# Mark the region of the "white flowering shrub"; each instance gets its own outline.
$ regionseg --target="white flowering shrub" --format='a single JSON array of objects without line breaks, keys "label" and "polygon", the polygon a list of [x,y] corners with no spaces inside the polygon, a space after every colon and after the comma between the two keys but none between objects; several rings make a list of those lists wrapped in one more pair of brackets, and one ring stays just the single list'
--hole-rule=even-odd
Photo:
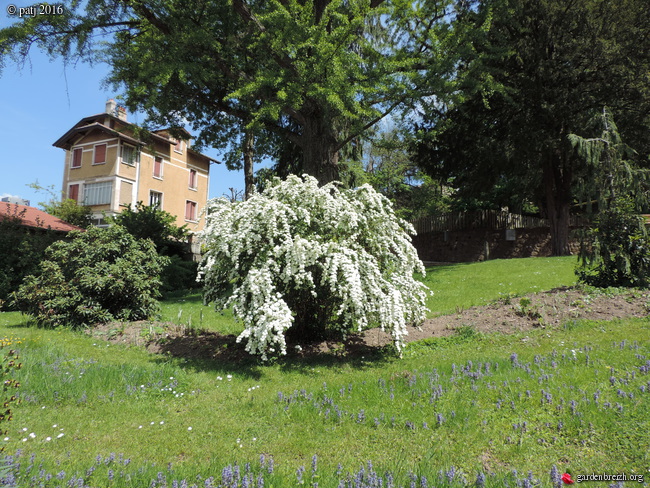
[{"label": "white flowering shrub", "polygon": [[267,189],[244,202],[231,202],[223,198],[210,200],[203,235],[205,258],[200,267],[200,276],[204,279],[206,302],[215,302],[218,307],[232,307],[234,315],[243,322],[245,328],[237,340],[247,340],[246,351],[266,358],[268,353],[286,354],[287,341],[298,343],[378,326],[391,333],[397,348],[401,347],[407,324],[421,322],[425,317],[428,288],[413,278],[416,272],[424,274],[424,267],[411,243],[412,225],[395,216],[390,202],[368,185],[352,190],[340,190],[334,183],[319,187],[316,179],[306,175],[301,178],[292,175],[284,181],[275,180]]}]

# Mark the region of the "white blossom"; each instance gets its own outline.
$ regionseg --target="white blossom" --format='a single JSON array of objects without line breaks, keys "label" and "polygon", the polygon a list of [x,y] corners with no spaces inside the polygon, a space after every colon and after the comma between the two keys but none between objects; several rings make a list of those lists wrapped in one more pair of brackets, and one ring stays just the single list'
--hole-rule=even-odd
[{"label": "white blossom", "polygon": [[368,185],[352,190],[341,190],[335,182],[319,187],[316,178],[291,176],[284,181],[277,180],[264,191],[243,202],[231,202],[223,198],[210,200],[206,215],[206,227],[202,235],[206,254],[198,272],[205,282],[206,302],[214,302],[220,308],[232,307],[233,313],[245,326],[237,341],[246,341],[246,351],[266,358],[268,353],[276,351],[286,355],[285,333],[295,322],[297,296],[325,305],[331,305],[337,327],[343,331],[361,330],[378,326],[392,334],[397,349],[401,348],[408,324],[417,324],[425,318],[428,288],[413,278],[414,273],[424,273],[424,267],[411,243],[412,225],[394,215],[391,202]]}]

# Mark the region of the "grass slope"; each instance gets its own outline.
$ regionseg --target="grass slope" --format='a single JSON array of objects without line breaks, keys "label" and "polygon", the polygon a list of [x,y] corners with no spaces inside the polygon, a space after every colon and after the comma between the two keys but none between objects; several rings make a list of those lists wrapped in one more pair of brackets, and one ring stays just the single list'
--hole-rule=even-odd
[{"label": "grass slope", "polygon": [[[0,315],[0,335],[9,347],[19,348],[24,366],[18,373],[22,402],[15,410],[4,444],[9,463],[20,463],[18,486],[170,486],[174,483],[201,486],[380,486],[427,486],[533,486],[552,486],[550,471],[570,469],[575,475],[598,472],[648,476],[650,436],[649,321],[630,320],[607,323],[578,322],[556,330],[528,331],[526,336],[481,336],[469,329],[454,337],[410,344],[401,360],[387,355],[355,359],[326,357],[261,364],[253,360],[229,364],[152,356],[140,349],[110,345],[72,331],[33,328],[17,313],[4,313]],[[527,287],[571,285],[572,276],[562,284],[558,268],[572,268],[572,261],[551,259],[549,277],[541,265],[522,267],[540,272],[529,276]],[[164,304],[170,315],[177,306],[203,317],[203,326],[220,327],[217,320],[192,298]],[[441,270],[452,281],[482,274],[490,262]],[[473,286],[470,293],[448,307],[469,307],[482,287]],[[499,298],[499,286],[479,297],[488,301]],[[507,293],[525,293],[524,286],[516,284]],[[500,265],[485,275],[505,276]],[[512,276],[511,262],[500,263]]]},{"label": "grass slope", "polygon": [[[509,296],[516,296],[575,284],[574,268],[576,264],[576,257],[563,257],[496,260],[479,263],[463,263],[429,267],[423,281],[433,292],[427,303],[430,317],[452,313],[459,309],[486,304],[497,299]],[[229,334],[239,334],[243,328],[234,319],[230,310],[216,311],[210,306],[204,306],[200,292],[190,294],[181,294],[169,297],[162,302],[161,320],[203,329],[214,330]]]},{"label": "grass slope", "polygon": [[427,303],[431,316],[442,315],[452,313],[461,308],[484,305],[496,299],[508,296],[517,296],[575,284],[576,280],[574,269],[577,263],[574,255],[565,257],[509,259],[505,260],[495,260],[478,263],[461,263],[427,268],[427,274],[423,281],[434,293]]}]

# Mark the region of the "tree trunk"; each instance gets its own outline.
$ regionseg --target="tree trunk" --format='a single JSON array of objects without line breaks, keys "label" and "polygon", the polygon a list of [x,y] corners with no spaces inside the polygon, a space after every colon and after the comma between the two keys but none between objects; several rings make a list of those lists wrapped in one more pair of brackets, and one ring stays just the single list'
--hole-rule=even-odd
[{"label": "tree trunk", "polygon": [[303,132],[300,145],[303,151],[303,172],[316,178],[322,186],[330,182],[339,180],[338,151],[336,150],[337,144],[337,140],[336,136],[326,122],[322,120],[319,114],[312,114],[312,117],[306,117],[306,121],[303,127]]},{"label": "tree trunk", "polygon": [[547,156],[544,161],[543,176],[547,210],[550,227],[552,254],[556,256],[570,255],[569,236],[569,222],[571,198],[571,173],[569,165],[565,162],[566,155]]},{"label": "tree trunk", "polygon": [[254,189],[254,166],[253,162],[254,142],[254,134],[249,130],[245,130],[244,137],[243,155],[244,161],[245,194],[244,199],[247,200],[252,196]]}]

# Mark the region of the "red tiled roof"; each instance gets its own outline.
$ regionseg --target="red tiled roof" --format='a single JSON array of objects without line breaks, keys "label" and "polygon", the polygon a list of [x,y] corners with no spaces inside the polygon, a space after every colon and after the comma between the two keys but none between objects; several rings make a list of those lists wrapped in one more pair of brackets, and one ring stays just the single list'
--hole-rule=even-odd
[{"label": "red tiled roof", "polygon": [[68,223],[58,218],[33,207],[4,202],[0,202],[0,220],[15,217],[21,220],[23,225],[29,227],[47,229],[66,232],[74,230],[83,230],[82,228]]}]

